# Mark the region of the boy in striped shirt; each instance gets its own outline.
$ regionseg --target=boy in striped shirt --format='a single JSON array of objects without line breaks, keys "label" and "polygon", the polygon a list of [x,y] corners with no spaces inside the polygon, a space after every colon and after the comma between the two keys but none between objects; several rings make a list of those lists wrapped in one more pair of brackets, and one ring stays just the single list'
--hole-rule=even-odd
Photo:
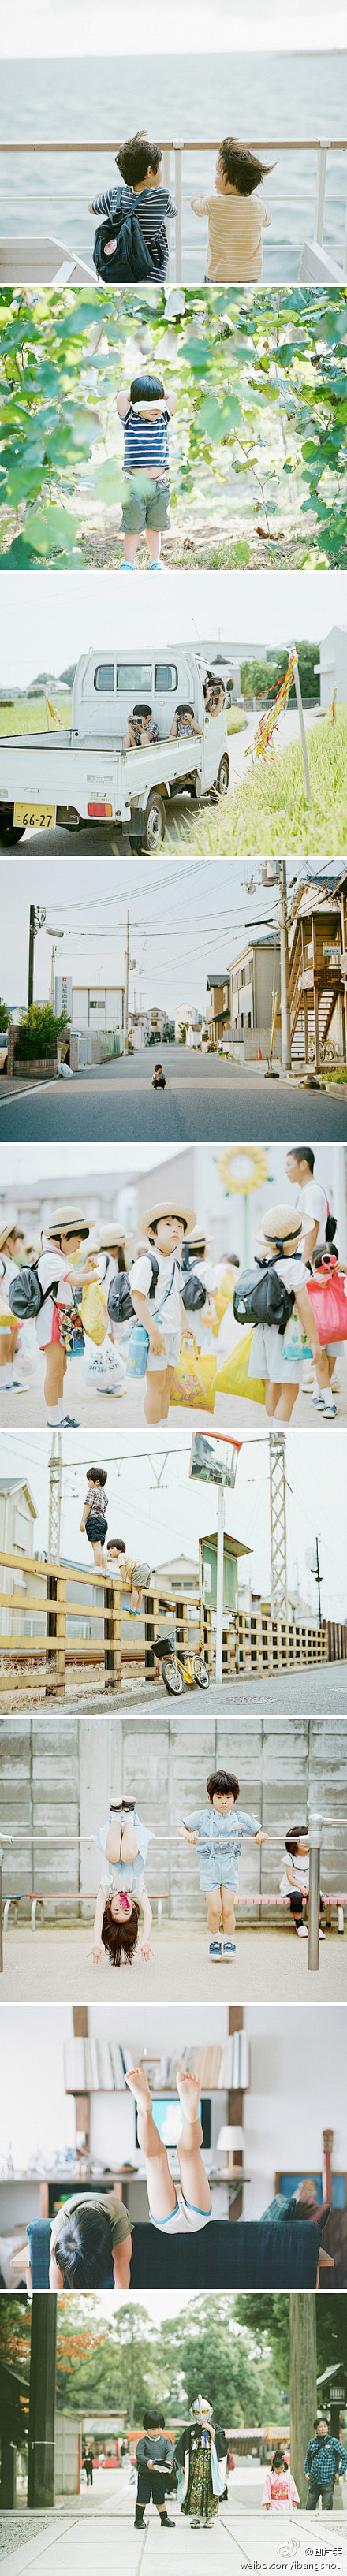
[{"label": "boy in striped shirt", "polygon": [[124,463],[125,485],[121,526],[124,539],[123,568],[133,568],[140,535],[145,534],[151,569],[158,567],[160,557],[161,533],[169,524],[169,464],[168,425],[176,407],[176,394],[166,397],[162,380],[153,375],[144,374],[133,379],[128,392],[120,390],[117,399],[117,409],[124,426]]},{"label": "boy in striped shirt", "polygon": [[215,195],[192,198],[191,203],[194,212],[199,216],[208,215],[208,242],[206,279],[224,283],[244,283],[262,276],[262,230],[272,222],[262,196],[257,194],[266,167],[244,146],[229,136],[221,143],[215,173]]},{"label": "boy in striped shirt", "polygon": [[[169,255],[165,218],[176,219],[178,210],[163,183],[161,149],[155,144],[151,145],[140,132],[120,146],[116,156],[117,166],[124,184],[122,198],[122,212],[129,213],[135,206],[144,237],[153,259],[153,276],[161,285],[167,273]],[[90,204],[89,211],[112,220],[118,191],[112,187]],[[111,257],[117,244],[110,239],[105,247],[105,258]]]}]

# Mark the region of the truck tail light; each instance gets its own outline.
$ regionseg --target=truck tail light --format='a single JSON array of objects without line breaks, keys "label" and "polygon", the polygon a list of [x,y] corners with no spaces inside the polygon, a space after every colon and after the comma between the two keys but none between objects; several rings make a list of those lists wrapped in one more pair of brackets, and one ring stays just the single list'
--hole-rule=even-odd
[{"label": "truck tail light", "polygon": [[99,818],[112,819],[112,804],[109,802],[88,802],[87,811],[89,817],[99,819]]}]

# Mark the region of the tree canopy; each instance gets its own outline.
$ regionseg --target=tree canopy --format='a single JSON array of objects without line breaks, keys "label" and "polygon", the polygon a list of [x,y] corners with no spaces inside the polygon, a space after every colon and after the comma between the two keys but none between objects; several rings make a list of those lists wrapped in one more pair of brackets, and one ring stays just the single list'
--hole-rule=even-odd
[{"label": "tree canopy", "polygon": [[[122,495],[121,441],[115,400],[120,380],[128,382],[136,366],[159,365],[168,389],[174,385],[178,398],[172,441],[171,496],[173,512],[186,517],[197,501],[213,500],[221,514],[234,511],[238,483],[244,513],[266,543],[284,518],[286,529],[303,540],[306,561],[314,544],[314,559],[338,566],[345,563],[347,524],[347,351],[346,300],[344,288],[175,288],[106,290],[91,287],[60,289],[4,289],[0,297],[2,429],[0,452],[0,562],[17,568],[54,561],[67,566],[83,563],[82,529],[93,508],[100,526]],[[252,560],[247,543],[241,560]]]}]

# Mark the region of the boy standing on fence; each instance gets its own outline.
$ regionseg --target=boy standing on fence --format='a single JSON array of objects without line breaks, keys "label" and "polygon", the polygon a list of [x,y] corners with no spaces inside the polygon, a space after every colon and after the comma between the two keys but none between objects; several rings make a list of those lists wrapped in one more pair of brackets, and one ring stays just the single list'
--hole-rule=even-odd
[{"label": "boy standing on fence", "polygon": [[[221,1770],[209,1776],[207,1783],[207,1806],[191,1813],[179,1829],[180,1837],[199,1848],[199,1885],[206,1895],[210,1937],[209,1958],[231,1960],[235,1953],[235,1914],[234,1899],[238,1892],[240,1855],[244,1835],[253,1837],[258,1845],[264,1843],[267,1838],[257,1819],[246,1811],[235,1811],[239,1795],[239,1782],[234,1774]],[[223,1938],[220,1930],[221,1918]]]}]

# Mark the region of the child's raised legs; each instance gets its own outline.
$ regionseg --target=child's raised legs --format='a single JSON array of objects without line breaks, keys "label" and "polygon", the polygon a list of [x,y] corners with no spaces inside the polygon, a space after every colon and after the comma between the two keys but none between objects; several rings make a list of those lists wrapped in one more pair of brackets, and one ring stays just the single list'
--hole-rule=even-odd
[{"label": "child's raised legs", "polygon": [[127,1817],[123,1825],[119,1816],[113,1815],[106,1842],[106,1857],[112,1863],[121,1859],[125,1862],[130,1862],[136,1857],[138,1849],[136,1833],[132,1817]]},{"label": "child's raised legs", "polygon": [[203,2134],[199,2114],[199,2084],[194,2076],[180,2068],[177,2075],[177,2088],[183,2113],[183,2128],[178,2143],[178,2155],[183,2195],[191,2209],[196,2212],[209,2212],[211,2203],[210,2187],[201,2154],[201,2147]]},{"label": "child's raised legs", "polygon": [[137,2102],[138,2120],[138,2139],[145,2156],[149,2206],[152,2217],[159,2222],[165,2220],[176,2208],[177,2197],[175,2185],[170,2174],[166,2150],[153,2119],[151,2096],[146,2074],[143,2067],[137,2067],[126,2074],[126,2081]]}]

